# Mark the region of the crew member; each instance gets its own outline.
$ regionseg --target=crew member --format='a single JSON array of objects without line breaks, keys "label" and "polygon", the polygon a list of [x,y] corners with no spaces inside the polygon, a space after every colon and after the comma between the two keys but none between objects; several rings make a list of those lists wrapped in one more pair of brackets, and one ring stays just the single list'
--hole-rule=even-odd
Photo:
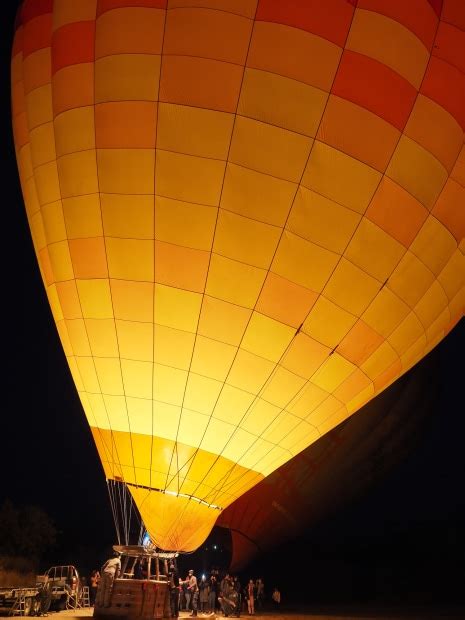
[{"label": "crew member", "polygon": [[114,579],[120,575],[121,569],[120,553],[115,552],[111,558],[106,561],[101,570],[101,578],[97,594],[96,605],[98,607],[110,607],[110,602]]}]

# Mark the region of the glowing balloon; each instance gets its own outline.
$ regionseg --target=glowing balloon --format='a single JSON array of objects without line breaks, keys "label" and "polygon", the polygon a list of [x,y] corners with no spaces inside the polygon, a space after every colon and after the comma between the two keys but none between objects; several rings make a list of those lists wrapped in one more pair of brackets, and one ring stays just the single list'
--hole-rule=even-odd
[{"label": "glowing balloon", "polygon": [[465,65],[464,42],[465,6],[462,1],[406,0],[167,0],[26,0],[19,14],[12,58],[13,119],[18,164],[32,238],[61,341],[108,479],[124,480],[135,499],[153,541],[164,550],[193,550],[204,541],[221,510],[379,393],[426,354],[462,316],[464,307]]}]

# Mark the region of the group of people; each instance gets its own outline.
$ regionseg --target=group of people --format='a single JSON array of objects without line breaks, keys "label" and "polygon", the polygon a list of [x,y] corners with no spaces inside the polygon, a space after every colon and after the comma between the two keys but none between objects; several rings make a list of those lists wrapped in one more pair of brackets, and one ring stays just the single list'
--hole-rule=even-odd
[{"label": "group of people", "polygon": [[[265,586],[262,578],[250,579],[243,588],[238,577],[227,573],[220,577],[218,569],[212,569],[208,577],[204,574],[198,580],[193,569],[189,570],[185,580],[179,577],[175,563],[170,562],[168,576],[169,582],[171,614],[172,618],[178,618],[180,611],[191,611],[190,616],[222,612],[225,617],[234,616],[239,617],[242,612],[255,615],[256,611],[260,612],[263,608],[265,597]],[[114,579],[120,576],[121,570],[120,554],[116,552],[102,567],[101,571],[95,570],[90,574],[90,605],[100,607],[109,607],[111,592]],[[275,587],[271,597],[275,609],[280,609],[281,594]]]},{"label": "group of people", "polygon": [[[199,580],[191,569],[184,580],[179,578],[173,564],[170,569],[171,601],[171,607],[172,617],[179,617],[179,611],[191,611],[190,616],[220,612],[226,617],[233,616],[239,617],[242,612],[252,615],[263,609],[265,594],[263,578],[251,579],[243,587],[238,577],[226,574],[221,578],[217,570],[212,570],[208,578],[203,574]],[[280,592],[276,587],[272,595],[272,601],[277,609],[280,605]]]}]

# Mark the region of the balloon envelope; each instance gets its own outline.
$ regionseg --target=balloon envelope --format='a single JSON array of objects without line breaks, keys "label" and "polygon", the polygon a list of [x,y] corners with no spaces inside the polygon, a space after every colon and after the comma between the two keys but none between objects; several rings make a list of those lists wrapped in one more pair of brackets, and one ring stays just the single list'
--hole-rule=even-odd
[{"label": "balloon envelope", "polygon": [[[216,525],[226,529],[230,536],[225,545],[231,549],[230,573],[235,574],[244,570],[257,555],[280,548],[309,534],[325,519],[338,519],[336,514],[352,507],[361,498],[367,496],[392,470],[396,470],[417,447],[421,451],[419,440],[438,406],[441,377],[441,354],[437,348],[413,368],[352,416],[275,471],[222,512]],[[394,478],[399,481],[398,469]]]},{"label": "balloon envelope", "polygon": [[301,1],[255,0],[25,0],[19,13],[12,57],[12,107],[16,151],[27,214],[42,276],[62,344],[107,477],[127,483],[155,545],[168,550],[193,550],[203,542],[222,509],[334,427],[399,377],[439,342],[464,313],[464,256],[465,116],[464,37],[465,9],[462,2],[362,0]]}]

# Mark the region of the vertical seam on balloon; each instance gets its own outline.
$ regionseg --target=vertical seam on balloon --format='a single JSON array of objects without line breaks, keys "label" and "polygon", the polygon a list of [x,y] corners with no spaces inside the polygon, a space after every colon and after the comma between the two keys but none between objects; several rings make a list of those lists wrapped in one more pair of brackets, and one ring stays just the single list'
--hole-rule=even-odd
[{"label": "vertical seam on balloon", "polygon": [[[105,250],[105,258],[108,276],[108,287],[112,309],[114,329],[118,352],[118,360],[126,412],[128,423],[129,434],[135,481],[137,480],[130,422],[128,409],[126,392],[122,370],[118,334],[116,326],[116,322],[112,291],[110,280],[110,275],[107,256],[107,251],[105,230],[103,218],[101,197],[99,172],[97,146],[96,123],[95,113],[96,111],[96,49],[97,27],[97,10],[98,0],[96,3],[96,11],[94,19],[94,48],[93,71],[93,109],[95,156],[95,160],[100,217],[102,229],[102,237]],[[121,472],[122,473],[121,463],[114,438],[113,430],[110,423],[110,430],[117,457]],[[101,390],[102,401],[106,409],[106,403]],[[100,388],[100,382],[96,371],[97,380]]]},{"label": "vertical seam on balloon", "polygon": [[[207,270],[201,304],[199,312],[190,362],[189,361],[188,378],[191,369],[195,348],[197,341],[199,324],[204,302],[208,277],[211,263],[216,232],[219,216],[222,195],[226,174],[228,161],[232,143],[237,116],[237,112],[239,105],[242,87],[247,66],[247,61],[253,36],[255,25],[255,21],[258,9],[258,0],[257,2],[253,19],[247,18],[251,23],[250,35],[246,54],[244,62],[240,86],[238,92],[236,107],[234,114],[234,118],[228,147],[228,151],[226,155],[223,177],[219,196],[214,230],[211,245]],[[184,467],[190,462],[186,473],[183,480],[186,480],[196,456],[200,450],[199,445],[183,466]],[[183,396],[180,417],[178,425],[177,435],[178,435],[187,386],[187,378]],[[208,428],[212,415],[210,414],[208,422],[202,437],[201,443]],[[237,348],[231,367],[237,355],[239,348]],[[215,407],[221,393],[223,388],[222,388],[215,402]],[[183,482],[179,488],[178,492],[182,488]],[[177,475],[179,476],[179,465]],[[224,387],[225,381],[222,382]]]},{"label": "vertical seam on balloon", "polygon": [[[187,385],[198,335],[198,327],[203,306],[207,279],[211,260],[211,255],[214,242],[214,234],[213,236],[211,250],[209,256],[209,263],[207,269],[207,275],[205,279],[204,289],[202,295],[202,300],[197,321],[196,331],[194,335],[194,342],[186,378],[186,382],[184,388],[183,396],[175,442],[177,446],[177,439],[179,432]],[[177,472],[171,478],[170,483],[177,475],[178,479],[178,493],[183,485],[179,486],[179,471],[180,473],[179,463],[177,463]],[[216,209],[217,211],[215,223],[215,231],[217,225],[219,209],[219,205],[221,200],[221,192]],[[182,467],[184,467],[189,461],[193,461],[198,452],[198,448],[194,449],[194,453],[186,462]],[[249,48],[251,42],[253,31],[254,21],[249,18],[245,18],[252,22],[252,26],[249,41]],[[234,127],[234,122],[231,131],[231,136],[228,151],[228,155],[230,149]],[[223,175],[223,184],[226,172],[227,158],[225,161],[225,171]],[[168,469],[165,487],[165,489],[168,484],[169,471]],[[238,106],[240,94],[240,90],[239,88],[238,99],[236,106],[236,112]],[[243,70],[242,81],[245,71],[245,65],[244,63]],[[188,470],[186,477],[191,467]]]},{"label": "vertical seam on balloon", "polygon": [[[153,359],[153,378],[155,374],[155,349],[156,301],[155,291],[157,286],[155,274],[156,260],[155,256],[156,240],[156,181],[155,177],[157,153],[158,133],[158,125],[160,113],[160,93],[162,82],[162,77],[165,37],[167,26],[168,12],[170,9],[166,4],[162,44],[160,56],[160,70],[158,84],[158,97],[157,118],[155,140],[155,159],[154,182],[154,277],[153,300],[153,332],[154,336]],[[169,462],[166,473],[164,489],[168,488],[168,481],[169,477],[174,455],[176,459],[177,485],[179,493],[179,471],[178,436],[182,414],[182,404],[179,411],[178,426],[176,436],[174,439]],[[175,530],[174,523],[170,527],[165,533],[165,540],[169,539]],[[152,410],[154,413],[155,407],[154,398],[152,396]],[[184,388],[185,391],[189,376],[187,372]],[[177,552],[178,546],[175,542],[172,546]],[[152,442],[154,437],[152,429]],[[152,453],[151,455],[151,466],[152,464]],[[152,420],[152,428],[153,430],[153,418]]]},{"label": "vertical seam on balloon", "polygon": [[[155,309],[156,299],[155,291],[157,286],[155,275],[156,261],[155,257],[156,239],[156,174],[157,145],[158,139],[158,126],[160,111],[160,92],[162,79],[163,57],[163,52],[164,48],[168,14],[169,8],[167,3],[165,10],[165,16],[164,23],[162,44],[160,56],[160,65],[158,85],[158,95],[157,118],[155,138],[155,155],[154,178],[154,268],[153,301],[153,374],[153,378],[155,375],[155,326],[156,324],[155,315],[156,307]],[[176,461],[178,464],[178,457],[177,436],[174,441],[170,459],[166,474],[165,483],[166,488],[174,454],[176,454]],[[165,533],[165,540],[169,538],[174,528],[170,527]],[[153,396],[153,387],[152,390],[152,410],[154,416],[155,404]],[[152,417],[152,447],[153,445],[153,419]],[[178,546],[175,542],[172,546],[176,551]],[[152,453],[151,455],[151,467],[152,465]],[[178,489],[179,487],[179,475],[178,477]],[[188,378],[186,374],[186,383]],[[151,480],[151,471],[150,478]],[[181,410],[180,415],[181,418]],[[153,446],[152,451],[153,454]]]},{"label": "vertical seam on balloon", "polygon": [[156,280],[155,276],[156,262],[156,175],[157,153],[158,129],[158,124],[160,109],[160,92],[163,58],[163,53],[168,9],[167,4],[163,10],[164,16],[162,42],[160,53],[160,60],[156,107],[155,137],[154,148],[153,195],[153,274],[152,301],[152,377],[151,394],[152,392],[151,405],[152,417],[151,424],[152,432],[150,442],[150,461],[149,486],[152,487],[152,472],[153,460],[154,438],[154,431],[155,405],[154,396],[155,374],[155,359],[156,335],[155,320]]}]

